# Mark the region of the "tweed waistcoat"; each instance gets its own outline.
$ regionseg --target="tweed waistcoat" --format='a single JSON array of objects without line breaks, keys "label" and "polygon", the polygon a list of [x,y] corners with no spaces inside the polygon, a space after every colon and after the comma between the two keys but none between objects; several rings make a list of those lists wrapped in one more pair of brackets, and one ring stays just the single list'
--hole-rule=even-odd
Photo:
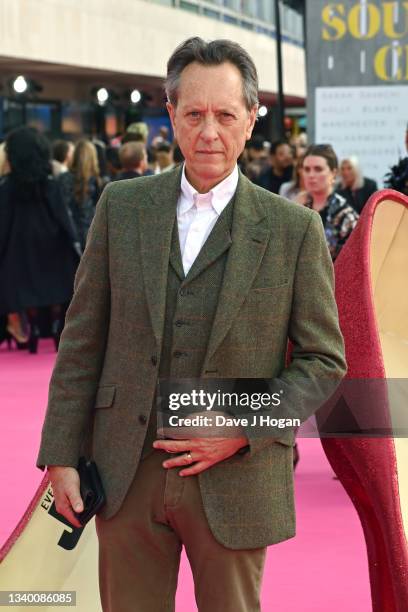
[{"label": "tweed waistcoat", "polygon": [[[229,249],[231,243],[229,235],[232,229],[234,196],[223,211],[189,271],[185,277],[179,243],[177,222],[176,220],[173,229],[167,283],[165,317],[163,338],[159,372],[159,378],[198,378],[201,372],[212,326],[215,315]],[[141,457],[146,457],[152,450],[152,443],[157,437],[157,419],[156,406],[154,401],[150,417]]]}]

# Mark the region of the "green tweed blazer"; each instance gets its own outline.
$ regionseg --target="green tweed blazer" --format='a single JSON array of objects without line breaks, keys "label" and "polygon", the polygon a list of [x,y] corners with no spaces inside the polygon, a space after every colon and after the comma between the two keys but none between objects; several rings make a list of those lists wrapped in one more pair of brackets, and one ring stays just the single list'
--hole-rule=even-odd
[{"label": "green tweed blazer", "polygon": [[[118,511],[136,472],[157,383],[164,325],[166,288],[172,233],[180,190],[181,168],[160,175],[116,182],[107,186],[100,200],[75,281],[75,293],[69,308],[50,387],[48,404],[37,465],[42,468],[47,465],[76,466],[84,447],[89,447],[100,470],[108,501],[100,515],[107,520]],[[293,204],[254,185],[240,173],[235,201],[229,253],[201,376],[208,377],[233,378],[280,378],[289,384],[297,378],[342,378],[346,370],[343,347],[333,290],[333,271],[319,215],[309,209]],[[277,438],[252,436],[248,428],[249,452],[230,457],[198,475],[203,504],[209,525],[216,539],[225,546],[233,549],[261,547],[293,537],[295,533],[292,457],[294,436],[291,430]],[[288,338],[293,344],[291,363],[285,366]],[[310,415],[298,405],[296,414],[306,418]]]}]

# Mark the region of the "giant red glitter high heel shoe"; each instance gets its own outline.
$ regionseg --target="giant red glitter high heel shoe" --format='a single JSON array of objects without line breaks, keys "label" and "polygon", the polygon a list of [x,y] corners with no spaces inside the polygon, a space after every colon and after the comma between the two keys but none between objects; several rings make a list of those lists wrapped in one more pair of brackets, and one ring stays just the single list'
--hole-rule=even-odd
[{"label": "giant red glitter high heel shoe", "polygon": [[[384,190],[373,195],[365,206],[358,225],[337,260],[335,265],[336,293],[341,328],[345,341],[348,370],[347,379],[404,379],[408,378],[408,197],[391,190]],[[367,548],[373,610],[377,612],[405,612],[408,608],[408,440],[404,438],[337,438],[322,439],[322,444],[329,461],[356,507],[364,532]],[[393,424],[393,402],[390,396],[386,408],[389,420]],[[408,412],[408,402],[405,397],[404,404]]]}]

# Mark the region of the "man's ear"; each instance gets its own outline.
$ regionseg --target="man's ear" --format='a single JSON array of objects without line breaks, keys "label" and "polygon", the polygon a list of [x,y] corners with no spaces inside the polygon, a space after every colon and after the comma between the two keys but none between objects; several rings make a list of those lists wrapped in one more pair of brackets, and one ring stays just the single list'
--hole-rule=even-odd
[{"label": "man's ear", "polygon": [[258,105],[254,105],[250,111],[249,110],[248,119],[246,134],[246,140],[250,140],[257,116],[258,110]]},{"label": "man's ear", "polygon": [[168,111],[172,126],[174,135],[176,136],[176,120],[175,122],[176,109],[168,100],[166,103],[167,112]]}]

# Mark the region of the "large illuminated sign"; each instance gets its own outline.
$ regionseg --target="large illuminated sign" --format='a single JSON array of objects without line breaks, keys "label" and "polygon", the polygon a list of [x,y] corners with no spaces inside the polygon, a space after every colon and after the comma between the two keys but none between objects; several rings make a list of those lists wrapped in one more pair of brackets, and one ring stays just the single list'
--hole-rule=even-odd
[{"label": "large illuminated sign", "polygon": [[[378,48],[374,49],[361,45],[359,56],[358,71],[363,74],[372,70],[375,76],[382,81],[391,82],[408,82],[408,2],[389,1],[378,4],[362,0],[348,8],[346,3],[329,3],[324,5],[321,12],[321,40],[326,41],[343,41],[347,43],[352,40],[361,42],[372,41],[378,44]],[[330,55],[328,69],[334,69],[334,58]]]},{"label": "large illuminated sign", "polygon": [[[311,141],[330,140],[341,156],[359,154],[363,170],[377,170],[374,177],[382,186],[382,179],[389,167],[397,161],[399,156],[405,155],[404,137],[406,124],[408,120],[408,0],[381,1],[355,0],[332,2],[325,0],[307,0],[307,31],[308,129]],[[347,100],[349,105],[349,113],[341,113],[342,99]],[[392,103],[387,95],[387,88],[396,88]],[[332,88],[336,104],[327,103],[330,99],[328,88]],[[363,108],[370,99],[370,107],[365,116]],[[371,127],[367,124],[367,119],[372,122]],[[388,136],[384,140],[385,129]],[[346,134],[350,135],[347,143]]]}]

